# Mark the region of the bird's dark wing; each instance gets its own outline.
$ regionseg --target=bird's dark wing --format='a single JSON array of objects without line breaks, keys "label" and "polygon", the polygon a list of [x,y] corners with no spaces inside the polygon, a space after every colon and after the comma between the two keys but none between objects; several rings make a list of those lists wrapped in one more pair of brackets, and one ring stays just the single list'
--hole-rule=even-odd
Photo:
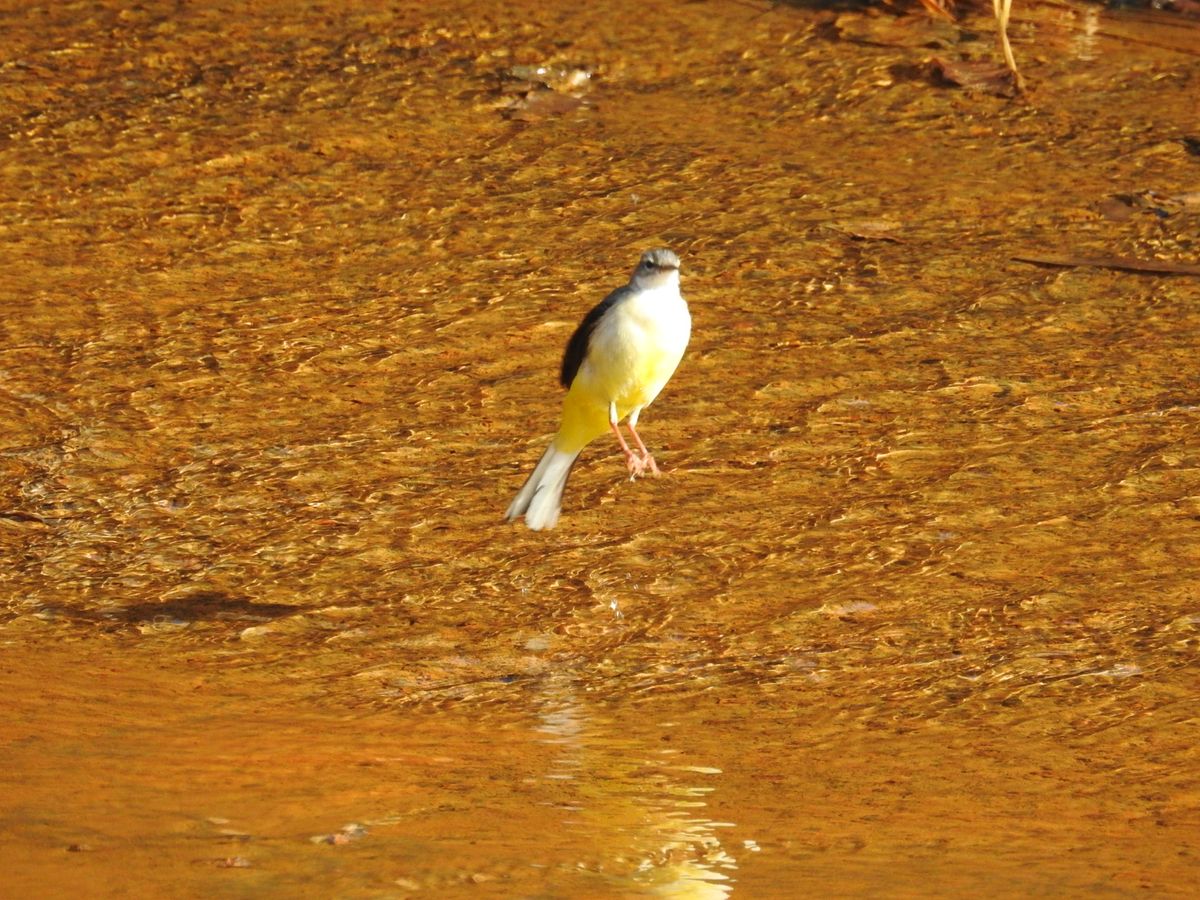
[{"label": "bird's dark wing", "polygon": [[591,336],[598,323],[611,308],[630,292],[627,286],[613,291],[586,315],[571,337],[566,347],[562,362],[560,380],[563,388],[570,388],[586,356]]}]

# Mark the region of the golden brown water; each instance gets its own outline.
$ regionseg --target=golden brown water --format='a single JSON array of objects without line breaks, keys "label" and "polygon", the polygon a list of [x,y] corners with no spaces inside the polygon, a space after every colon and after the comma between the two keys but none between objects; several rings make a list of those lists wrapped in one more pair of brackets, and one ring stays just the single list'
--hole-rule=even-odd
[{"label": "golden brown water", "polygon": [[[1024,103],[933,86],[921,68],[931,55],[990,57],[990,24],[900,26],[786,6],[620,2],[546,9],[543,3],[351,5],[59,4],[4,12],[0,152],[0,401],[1,893],[22,896],[1189,896],[1200,873],[1197,658],[1200,641],[1200,289],[1196,278],[1016,263],[1018,252],[1200,263],[1196,111],[1200,66],[1196,26],[1055,4],[1018,12],[1013,40],[1035,93]],[[500,519],[557,420],[557,355],[579,316],[626,276],[640,250],[663,243],[680,251],[696,329],[691,350],[641,429],[668,474],[630,484],[614,448],[598,441],[575,469],[558,530],[536,535]],[[518,82],[542,64],[592,72],[571,97]]]}]

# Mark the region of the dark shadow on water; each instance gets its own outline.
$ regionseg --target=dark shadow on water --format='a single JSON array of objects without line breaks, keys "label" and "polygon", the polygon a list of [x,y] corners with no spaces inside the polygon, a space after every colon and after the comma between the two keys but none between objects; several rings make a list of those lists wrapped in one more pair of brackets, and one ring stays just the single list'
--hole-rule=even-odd
[{"label": "dark shadow on water", "polygon": [[226,620],[243,621],[270,621],[300,612],[300,608],[286,604],[270,603],[258,603],[248,599],[235,597],[216,591],[199,591],[193,594],[159,603],[152,602],[136,604],[108,614],[112,618],[131,624],[167,618],[193,622]]},{"label": "dark shadow on water", "polygon": [[81,609],[58,606],[45,606],[38,612],[43,618],[92,623],[97,625],[136,626],[158,623],[183,625],[222,622],[268,622],[301,612],[303,608],[280,603],[261,603],[215,591],[205,590],[159,602],[143,602],[124,607],[104,609]]}]

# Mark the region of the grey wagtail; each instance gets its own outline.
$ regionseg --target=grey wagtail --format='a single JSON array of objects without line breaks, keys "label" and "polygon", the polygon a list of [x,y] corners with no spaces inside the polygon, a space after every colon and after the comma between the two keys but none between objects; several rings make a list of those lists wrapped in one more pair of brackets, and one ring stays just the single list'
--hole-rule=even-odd
[{"label": "grey wagtail", "polygon": [[[587,314],[569,340],[562,361],[560,381],[567,391],[559,430],[532,473],[505,512],[509,523],[524,514],[526,526],[535,531],[553,528],[559,517],[562,495],[572,467],[584,447],[607,430],[612,430],[624,455],[631,480],[649,471],[657,476],[659,469],[635,428],[641,411],[653,402],[677,368],[690,338],[691,320],[688,307],[679,290],[680,264],[677,255],[667,248],[644,252],[627,285],[613,291]],[[631,449],[622,435],[619,424],[624,418],[637,449]]]}]

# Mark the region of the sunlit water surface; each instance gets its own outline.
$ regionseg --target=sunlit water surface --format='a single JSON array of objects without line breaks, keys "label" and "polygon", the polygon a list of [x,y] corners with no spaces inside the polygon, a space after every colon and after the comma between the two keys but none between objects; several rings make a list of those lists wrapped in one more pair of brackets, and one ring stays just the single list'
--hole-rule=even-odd
[{"label": "sunlit water surface", "polygon": [[[924,69],[931,56],[991,58],[991,23],[901,25],[768,3],[623,1],[547,8],[543,3],[255,4],[61,3],[2,13],[0,418],[0,746],[0,885],[7,896],[735,896],[1190,896],[1200,872],[1197,650],[1200,645],[1200,291],[1197,278],[1021,264],[1014,252],[1200,263],[1197,29],[1178,20],[1119,18],[1088,7],[1036,6],[1013,32],[1034,95],[1018,102],[934,85]],[[632,484],[607,440],[586,451],[571,480],[559,529],[536,535],[500,517],[556,423],[558,354],[576,320],[656,244],[680,252],[696,331],[681,370],[642,423],[666,475]]]}]

